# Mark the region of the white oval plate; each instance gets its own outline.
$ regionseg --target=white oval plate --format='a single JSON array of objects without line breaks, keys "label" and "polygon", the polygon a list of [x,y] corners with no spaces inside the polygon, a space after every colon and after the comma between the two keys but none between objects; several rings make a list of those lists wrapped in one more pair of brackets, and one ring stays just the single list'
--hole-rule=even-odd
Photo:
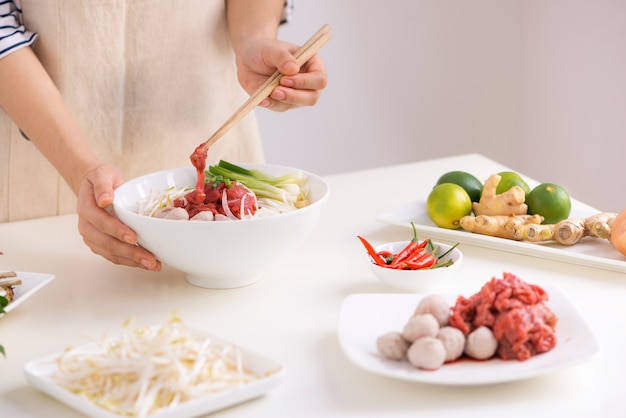
[{"label": "white oval plate", "polygon": [[[429,218],[426,209],[426,199],[417,199],[378,215],[376,219],[382,222],[411,229],[411,222],[413,222],[420,235],[427,236],[432,239],[474,245],[480,247],[520,254],[579,265],[626,273],[626,258],[621,254],[606,240],[588,237],[584,238],[575,245],[565,246],[552,241],[544,243],[534,243],[507,239],[467,232],[461,229],[453,230],[437,227]],[[569,218],[584,218],[600,212],[572,198],[572,211]]]},{"label": "white oval plate", "polygon": [[[376,374],[407,381],[446,385],[474,385],[491,384],[528,378],[572,366],[588,360],[598,352],[598,346],[592,331],[568,299],[554,287],[542,286],[548,292],[549,300],[547,304],[559,319],[556,327],[557,345],[551,351],[533,357],[525,361],[492,359],[485,361],[462,360],[447,364],[434,371],[419,370],[405,361],[395,361],[384,358],[377,352],[376,339],[381,335],[390,331],[401,331],[408,318],[412,315],[419,301],[426,294],[357,294],[346,297],[341,306],[338,328],[339,343],[346,356],[358,367]],[[446,294],[449,303],[453,305],[458,295]]]}]

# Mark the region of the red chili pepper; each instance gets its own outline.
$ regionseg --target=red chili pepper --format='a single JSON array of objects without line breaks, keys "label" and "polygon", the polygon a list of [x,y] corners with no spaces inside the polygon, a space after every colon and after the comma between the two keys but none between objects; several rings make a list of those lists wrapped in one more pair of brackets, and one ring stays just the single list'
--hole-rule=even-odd
[{"label": "red chili pepper", "polygon": [[412,253],[419,249],[424,247],[428,241],[426,240],[421,243],[419,242],[415,225],[411,222],[413,229],[414,233],[414,237],[404,249],[395,256],[390,266],[394,268],[398,266],[402,262],[406,260]]},{"label": "red chili pepper", "polygon": [[383,259],[378,255],[376,251],[370,243],[364,238],[360,236],[357,236],[364,246],[370,256],[377,265],[384,267],[388,266],[387,265]]},{"label": "red chili pepper", "polygon": [[437,259],[435,256],[429,253],[426,253],[416,260],[408,261],[401,263],[402,268],[413,270],[424,269],[432,266],[436,263]]},{"label": "red chili pepper", "polygon": [[416,249],[413,253],[409,254],[404,261],[409,262],[414,261],[422,257],[426,254],[427,254],[427,251],[423,246],[419,245],[417,251]]},{"label": "red chili pepper", "polygon": [[381,258],[382,257],[385,262],[386,265],[390,264],[393,260],[394,256],[394,254],[389,251],[379,251],[378,254]]}]

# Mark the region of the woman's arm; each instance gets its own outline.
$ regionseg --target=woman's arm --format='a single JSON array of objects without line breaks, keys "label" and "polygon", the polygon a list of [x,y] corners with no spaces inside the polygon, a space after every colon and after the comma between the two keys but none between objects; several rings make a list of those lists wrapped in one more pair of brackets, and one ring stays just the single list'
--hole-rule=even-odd
[{"label": "woman's arm", "polygon": [[78,192],[80,183],[86,173],[98,166],[100,162],[85,141],[75,121],[56,87],[35,55],[29,47],[23,47],[0,59],[0,105],[8,115],[53,165],[67,182],[76,195]]},{"label": "woman's arm", "polygon": [[231,36],[235,49],[249,38],[263,38],[276,39],[283,12],[284,4],[284,0],[226,0],[227,19]]},{"label": "woman's arm", "polygon": [[116,167],[102,163],[88,145],[58,90],[29,46],[14,51],[0,60],[0,105],[67,182],[78,197],[77,212],[79,216],[78,227],[84,241],[92,251],[115,263],[157,271],[161,270],[161,265],[151,253],[136,245],[136,234],[106,210],[113,202],[114,190],[123,180]]},{"label": "woman's arm", "polygon": [[0,106],[33,142],[46,158],[54,165],[77,195],[82,176],[100,163],[88,147],[56,87],[30,47],[37,35],[24,27],[19,1],[0,2]]}]

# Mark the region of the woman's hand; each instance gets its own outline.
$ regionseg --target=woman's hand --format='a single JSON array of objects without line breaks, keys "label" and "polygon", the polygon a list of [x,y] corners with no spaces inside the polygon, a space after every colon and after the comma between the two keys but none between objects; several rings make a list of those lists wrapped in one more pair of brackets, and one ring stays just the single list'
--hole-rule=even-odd
[{"label": "woman's hand", "polygon": [[114,263],[159,272],[162,267],[161,263],[148,251],[136,244],[137,237],[134,231],[114,216],[112,212],[112,206],[114,195],[114,189],[122,183],[122,178],[117,168],[111,165],[102,164],[88,172],[82,180],[78,194],[77,212],[79,217],[78,229],[86,245],[95,253]]},{"label": "woman's hand", "polygon": [[319,99],[321,92],[327,85],[327,74],[323,61],[319,55],[314,56],[300,67],[293,55],[299,48],[299,46],[269,38],[262,39],[251,39],[244,45],[240,45],[237,56],[238,78],[244,89],[251,94],[257,89],[278,69],[283,75],[279,86],[274,89],[268,98],[262,101],[260,105],[275,111],[283,111],[304,106],[314,106]]}]

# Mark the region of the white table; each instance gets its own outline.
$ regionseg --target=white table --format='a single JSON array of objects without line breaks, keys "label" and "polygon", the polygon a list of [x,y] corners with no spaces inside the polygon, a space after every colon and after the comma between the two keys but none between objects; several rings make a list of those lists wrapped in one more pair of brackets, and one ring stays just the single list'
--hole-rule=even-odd
[{"label": "white table", "polygon": [[592,327],[600,344],[600,353],[586,363],[531,379],[496,385],[463,387],[435,386],[398,381],[365,372],[352,364],[342,353],[335,333],[341,301],[350,294],[394,292],[372,276],[362,261],[363,250],[355,235],[364,235],[374,243],[407,239],[410,230],[375,221],[376,215],[428,193],[438,176],[449,170],[466,170],[481,178],[508,168],[479,155],[467,155],[328,176],[332,195],[322,221],[309,240],[290,257],[269,267],[261,281],[248,287],[229,290],[204,290],[187,284],[182,274],[167,267],[159,274],[113,265],[90,252],[77,232],[75,215],[0,224],[0,270],[53,273],[56,279],[0,320],[0,343],[6,347],[7,359],[0,358],[0,417],[76,417],[80,414],[29,386],[22,372],[25,362],[107,334],[117,334],[123,321],[133,315],[141,325],[163,323],[174,310],[180,309],[182,318],[190,325],[221,336],[266,355],[284,364],[288,373],[280,386],[265,396],[216,413],[215,417],[469,417],[538,416],[597,417],[626,416],[623,405],[626,371],[626,274],[463,245],[465,258],[458,275],[476,290],[492,277],[508,270],[533,283],[557,285],[572,301]]}]

